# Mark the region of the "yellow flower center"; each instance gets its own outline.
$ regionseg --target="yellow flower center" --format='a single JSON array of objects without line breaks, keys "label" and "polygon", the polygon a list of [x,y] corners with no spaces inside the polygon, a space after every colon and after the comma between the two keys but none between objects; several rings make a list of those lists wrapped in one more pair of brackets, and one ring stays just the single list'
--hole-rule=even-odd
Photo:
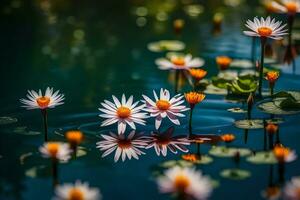
[{"label": "yellow flower center", "polygon": [[221,70],[224,70],[228,68],[232,61],[232,59],[226,56],[220,56],[216,57],[216,62],[219,66]]},{"label": "yellow flower center", "polygon": [[297,11],[297,3],[295,2],[290,1],[292,2],[287,2],[285,5],[286,8],[288,12],[292,13],[296,13]]},{"label": "yellow flower center", "polygon": [[44,108],[48,106],[50,102],[50,98],[48,97],[43,96],[41,97],[40,97],[36,99],[37,103],[39,106],[39,107]]},{"label": "yellow flower center", "polygon": [[47,148],[48,152],[50,155],[50,156],[55,158],[59,150],[59,143],[55,142],[48,142],[47,144]]},{"label": "yellow flower center", "polygon": [[84,196],[83,192],[79,189],[75,188],[71,188],[73,189],[70,189],[69,193],[69,197],[68,200],[84,200]]},{"label": "yellow flower center", "polygon": [[190,180],[183,174],[180,174],[176,176],[174,181],[174,185],[176,189],[180,192],[184,192],[186,189],[190,184]]},{"label": "yellow flower center", "polygon": [[132,111],[128,108],[124,106],[122,106],[117,109],[117,113],[118,117],[122,118],[125,119],[123,118],[128,118],[130,116],[131,112]]},{"label": "yellow flower center", "polygon": [[69,143],[72,144],[77,145],[81,143],[83,139],[83,135],[81,131],[76,131],[77,130],[73,131],[69,131],[66,133],[66,137]]},{"label": "yellow flower center", "polygon": [[194,105],[198,104],[199,102],[203,101],[203,100],[205,97],[205,95],[201,93],[193,92],[188,92],[190,93],[186,93],[185,96],[186,99],[189,104]]},{"label": "yellow flower center", "polygon": [[257,30],[260,36],[265,37],[267,37],[271,35],[273,31],[268,27],[259,27],[261,28],[257,28],[259,29]]},{"label": "yellow flower center", "polygon": [[158,100],[156,103],[157,108],[160,110],[164,111],[169,109],[171,105],[169,102],[170,101],[164,100]]},{"label": "yellow flower center", "polygon": [[189,71],[190,75],[196,79],[197,80],[201,80],[202,78],[206,76],[207,73],[208,72],[202,69],[190,69]]},{"label": "yellow flower center", "polygon": [[184,57],[173,57],[171,60],[171,61],[174,65],[183,66],[185,65],[185,61]]},{"label": "yellow flower center", "polygon": [[118,143],[118,147],[120,147],[122,149],[127,149],[132,147],[131,141],[129,140],[119,140]]}]

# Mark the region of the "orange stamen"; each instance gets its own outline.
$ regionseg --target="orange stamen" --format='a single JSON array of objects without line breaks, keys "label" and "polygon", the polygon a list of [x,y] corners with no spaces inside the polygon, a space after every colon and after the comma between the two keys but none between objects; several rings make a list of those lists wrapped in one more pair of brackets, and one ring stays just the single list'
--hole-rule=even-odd
[{"label": "orange stamen", "polygon": [[190,162],[195,162],[199,160],[199,156],[196,154],[184,154],[186,155],[182,155],[182,159]]},{"label": "orange stamen", "polygon": [[273,150],[273,152],[275,156],[279,162],[284,162],[285,158],[290,154],[290,150],[289,149],[282,146],[275,146]]},{"label": "orange stamen", "polygon": [[176,189],[180,192],[184,192],[186,189],[190,184],[190,180],[183,174],[180,174],[175,177],[174,185]]},{"label": "orange stamen", "polygon": [[44,96],[40,97],[36,99],[37,103],[38,104],[40,108],[44,108],[48,107],[48,106],[50,102],[50,98],[48,97],[47,97]]},{"label": "orange stamen", "polygon": [[70,189],[69,193],[69,197],[68,200],[84,200],[84,196],[83,192],[79,189],[75,188],[71,188],[73,189]]},{"label": "orange stamen", "polygon": [[130,116],[131,112],[132,111],[128,108],[124,106],[122,106],[117,109],[117,114],[119,118],[124,118],[122,119],[127,118]]},{"label": "orange stamen", "polygon": [[160,110],[164,111],[169,109],[171,105],[169,102],[170,101],[164,100],[158,100],[156,103],[157,108]]},{"label": "orange stamen", "polygon": [[267,37],[271,35],[273,31],[271,31],[273,30],[267,27],[259,27],[261,28],[257,28],[259,29],[257,30],[260,36],[265,37]]},{"label": "orange stamen", "polygon": [[278,125],[272,123],[268,123],[266,127],[267,132],[270,134],[275,134],[276,133],[278,129]]},{"label": "orange stamen", "polygon": [[171,61],[174,65],[183,66],[185,65],[185,58],[183,57],[173,57],[172,56]]},{"label": "orange stamen", "polygon": [[51,157],[55,158],[56,157],[59,150],[59,143],[55,142],[48,142],[47,145],[47,149]]},{"label": "orange stamen", "polygon": [[269,81],[271,83],[275,83],[279,77],[279,73],[275,71],[269,71],[271,72],[267,72],[265,79]]},{"label": "orange stamen", "polygon": [[123,139],[125,140],[119,140],[118,142],[118,146],[122,149],[127,149],[132,147],[131,140],[127,140]]}]

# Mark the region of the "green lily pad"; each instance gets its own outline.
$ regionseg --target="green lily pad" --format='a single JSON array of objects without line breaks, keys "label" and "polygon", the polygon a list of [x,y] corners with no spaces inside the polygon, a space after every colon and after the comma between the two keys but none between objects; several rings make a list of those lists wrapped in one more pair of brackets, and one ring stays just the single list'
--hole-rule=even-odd
[{"label": "green lily pad", "polygon": [[213,158],[207,155],[202,155],[195,161],[188,161],[183,159],[183,161],[192,162],[190,163],[197,164],[211,164],[209,163],[213,162]]},{"label": "green lily pad", "polygon": [[282,118],[273,118],[271,119],[267,119],[266,121],[267,123],[280,124],[284,123],[286,121]]},{"label": "green lily pad", "polygon": [[234,108],[230,108],[226,110],[233,113],[247,113],[247,110],[241,109],[243,108],[236,107]]},{"label": "green lily pad", "polygon": [[154,52],[171,51],[180,51],[184,49],[185,48],[185,44],[183,42],[176,40],[160,40],[162,41],[152,42],[147,45],[149,46],[147,46],[150,51]]},{"label": "green lily pad", "polygon": [[159,167],[165,168],[169,168],[174,166],[189,167],[193,166],[193,163],[183,160],[168,160],[170,161],[166,161],[160,164],[159,163]]},{"label": "green lily pad", "polygon": [[246,120],[241,120],[235,121],[235,125],[237,128],[244,129],[259,129],[264,128],[264,125],[263,120],[259,119],[254,119],[250,120],[244,119]]},{"label": "green lily pad", "polygon": [[41,134],[41,132],[35,131],[27,130],[27,127],[25,126],[20,126],[22,127],[18,127],[14,128],[12,132],[15,133],[23,135],[37,135]]},{"label": "green lily pad", "polygon": [[226,95],[228,93],[227,90],[228,89],[222,89],[215,86],[211,84],[209,84],[204,91],[205,94],[209,94],[222,95]]},{"label": "green lily pad", "polygon": [[237,71],[229,70],[225,70],[227,71],[223,71],[219,72],[217,77],[220,79],[223,79],[229,81],[235,80],[238,76],[238,75]]},{"label": "green lily pad", "polygon": [[242,59],[234,59],[230,65],[230,67],[239,68],[245,68],[243,69],[248,68],[253,68],[253,64],[250,60]]},{"label": "green lily pad", "polygon": [[[300,112],[300,108],[291,108],[291,104],[287,105],[290,102],[286,102],[287,99],[283,98],[276,98],[270,101],[264,101],[258,104],[257,107],[262,111],[269,114],[283,115],[287,115],[296,114]],[[283,105],[283,107],[289,107],[287,108],[281,108],[281,105]],[[282,102],[285,101],[284,103]]]},{"label": "green lily pad", "polygon": [[8,117],[3,116],[5,117],[0,117],[0,125],[3,125],[15,123],[18,121],[16,118]]},{"label": "green lily pad", "polygon": [[216,77],[212,77],[212,85],[218,88],[223,89],[227,89],[229,84],[231,84],[231,80],[227,80],[222,78]]},{"label": "green lily pad", "polygon": [[238,169],[225,169],[220,172],[220,176],[223,176],[221,177],[226,178],[234,180],[242,180],[250,177],[251,175],[250,171]]},{"label": "green lily pad", "polygon": [[25,171],[25,176],[32,178],[41,177],[41,176],[44,177],[50,175],[51,171],[48,166],[42,165],[38,165],[40,166],[37,166],[30,168]]},{"label": "green lily pad", "polygon": [[273,153],[274,152],[258,152],[254,155],[249,156],[246,160],[251,163],[254,164],[276,164],[277,162],[277,161]]},{"label": "green lily pad", "polygon": [[209,150],[209,154],[218,157],[231,157],[235,156],[238,151],[241,157],[247,156],[251,154],[251,150],[244,148],[238,148],[230,147],[228,148],[224,146],[217,146],[219,147],[214,146]]},{"label": "green lily pad", "polygon": [[257,87],[257,83],[255,79],[252,77],[250,78],[240,78],[236,80],[233,81],[231,85],[230,90],[234,93],[250,93],[255,91]]}]

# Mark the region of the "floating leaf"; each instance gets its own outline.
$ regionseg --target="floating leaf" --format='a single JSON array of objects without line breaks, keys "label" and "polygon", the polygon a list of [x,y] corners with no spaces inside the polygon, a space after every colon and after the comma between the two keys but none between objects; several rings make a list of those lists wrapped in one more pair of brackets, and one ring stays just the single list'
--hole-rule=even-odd
[{"label": "floating leaf", "polygon": [[18,121],[16,118],[8,117],[0,117],[0,125],[3,125],[15,123]]},{"label": "floating leaf", "polygon": [[154,52],[171,51],[180,51],[184,49],[185,48],[185,44],[183,42],[176,40],[160,40],[162,41],[153,42],[148,44],[148,46],[147,46],[149,50]]},{"label": "floating leaf", "polygon": [[204,92],[204,93],[209,94],[224,95],[226,95],[228,93],[227,90],[228,89],[222,89],[215,86],[211,84],[207,86],[205,91]]},{"label": "floating leaf", "polygon": [[228,85],[231,84],[231,80],[227,80],[222,78],[216,77],[212,77],[212,85],[218,88],[223,89],[227,89]]},{"label": "floating leaf", "polygon": [[44,177],[50,175],[51,170],[46,166],[44,165],[39,165],[41,166],[36,166],[29,169],[25,171],[25,176],[32,178],[41,177],[41,176]]},{"label": "floating leaf", "polygon": [[251,68],[253,67],[253,63],[249,60],[241,59],[234,59],[230,65],[230,67],[241,68]]},{"label": "floating leaf", "polygon": [[233,113],[247,113],[247,110],[242,109],[238,107],[234,107],[236,108],[230,108],[226,110]]},{"label": "floating leaf", "polygon": [[278,124],[284,123],[284,119],[282,118],[274,118],[270,119],[267,119],[266,121],[267,123]]},{"label": "floating leaf", "polygon": [[235,121],[235,125],[237,128],[244,129],[259,129],[264,128],[264,125],[263,120],[259,119],[254,119],[250,120],[244,119],[246,120],[241,120]]},{"label": "floating leaf", "polygon": [[213,158],[207,155],[203,155],[199,156],[200,155],[193,154],[195,159],[197,160],[186,160],[182,159],[185,161],[192,162],[190,163],[197,164],[211,164],[209,163],[213,162]]},{"label": "floating leaf", "polygon": [[300,112],[300,109],[285,109],[280,107],[281,104],[284,99],[285,98],[276,98],[276,99],[268,101],[263,101],[259,103],[257,107],[262,111],[266,113],[280,115],[286,115],[295,114]]},{"label": "floating leaf", "polygon": [[238,148],[230,147],[228,148],[224,146],[217,146],[219,147],[214,146],[210,149],[209,154],[210,154],[217,157],[231,157],[235,156],[238,151],[241,157],[247,156],[251,154],[251,150],[244,148]]},{"label": "floating leaf", "polygon": [[253,164],[273,164],[277,163],[277,161],[273,153],[274,152],[259,152],[254,155],[250,156],[246,159],[247,161]]},{"label": "floating leaf", "polygon": [[250,177],[251,175],[251,173],[250,172],[246,170],[236,169],[226,169],[222,171],[221,171],[220,175],[225,178],[231,179],[234,180],[242,180]]},{"label": "floating leaf", "polygon": [[31,131],[29,130],[28,132],[27,127],[23,126],[19,127],[17,127],[11,132],[23,135],[37,135],[41,134],[41,132],[35,131]]},{"label": "floating leaf", "polygon": [[238,75],[237,71],[227,70],[225,71],[223,71],[219,72],[217,77],[221,79],[223,79],[229,81],[235,80],[238,76]]}]

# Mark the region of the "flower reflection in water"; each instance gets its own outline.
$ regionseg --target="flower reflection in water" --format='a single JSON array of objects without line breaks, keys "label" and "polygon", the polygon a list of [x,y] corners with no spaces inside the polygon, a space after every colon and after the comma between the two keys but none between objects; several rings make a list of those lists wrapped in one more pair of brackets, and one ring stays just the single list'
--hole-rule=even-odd
[{"label": "flower reflection in water", "polygon": [[110,135],[101,135],[104,140],[97,142],[97,148],[104,152],[101,157],[105,157],[115,151],[114,161],[117,162],[121,156],[123,163],[128,157],[129,161],[132,157],[138,160],[140,155],[145,154],[144,152],[140,150],[146,147],[148,143],[146,142],[150,139],[148,137],[139,135],[132,131],[127,137],[123,134],[119,135],[113,134],[115,133],[110,133]]},{"label": "flower reflection in water", "polygon": [[180,136],[173,136],[174,128],[175,127],[169,127],[165,132],[161,133],[153,133],[151,134],[151,138],[148,145],[147,145],[146,149],[152,148],[152,146],[155,150],[157,155],[160,156],[161,153],[164,156],[168,155],[167,154],[168,148],[172,153],[177,154],[177,150],[179,150],[186,153],[186,152],[190,151],[186,148],[186,145],[190,145],[190,143],[187,138]]}]

